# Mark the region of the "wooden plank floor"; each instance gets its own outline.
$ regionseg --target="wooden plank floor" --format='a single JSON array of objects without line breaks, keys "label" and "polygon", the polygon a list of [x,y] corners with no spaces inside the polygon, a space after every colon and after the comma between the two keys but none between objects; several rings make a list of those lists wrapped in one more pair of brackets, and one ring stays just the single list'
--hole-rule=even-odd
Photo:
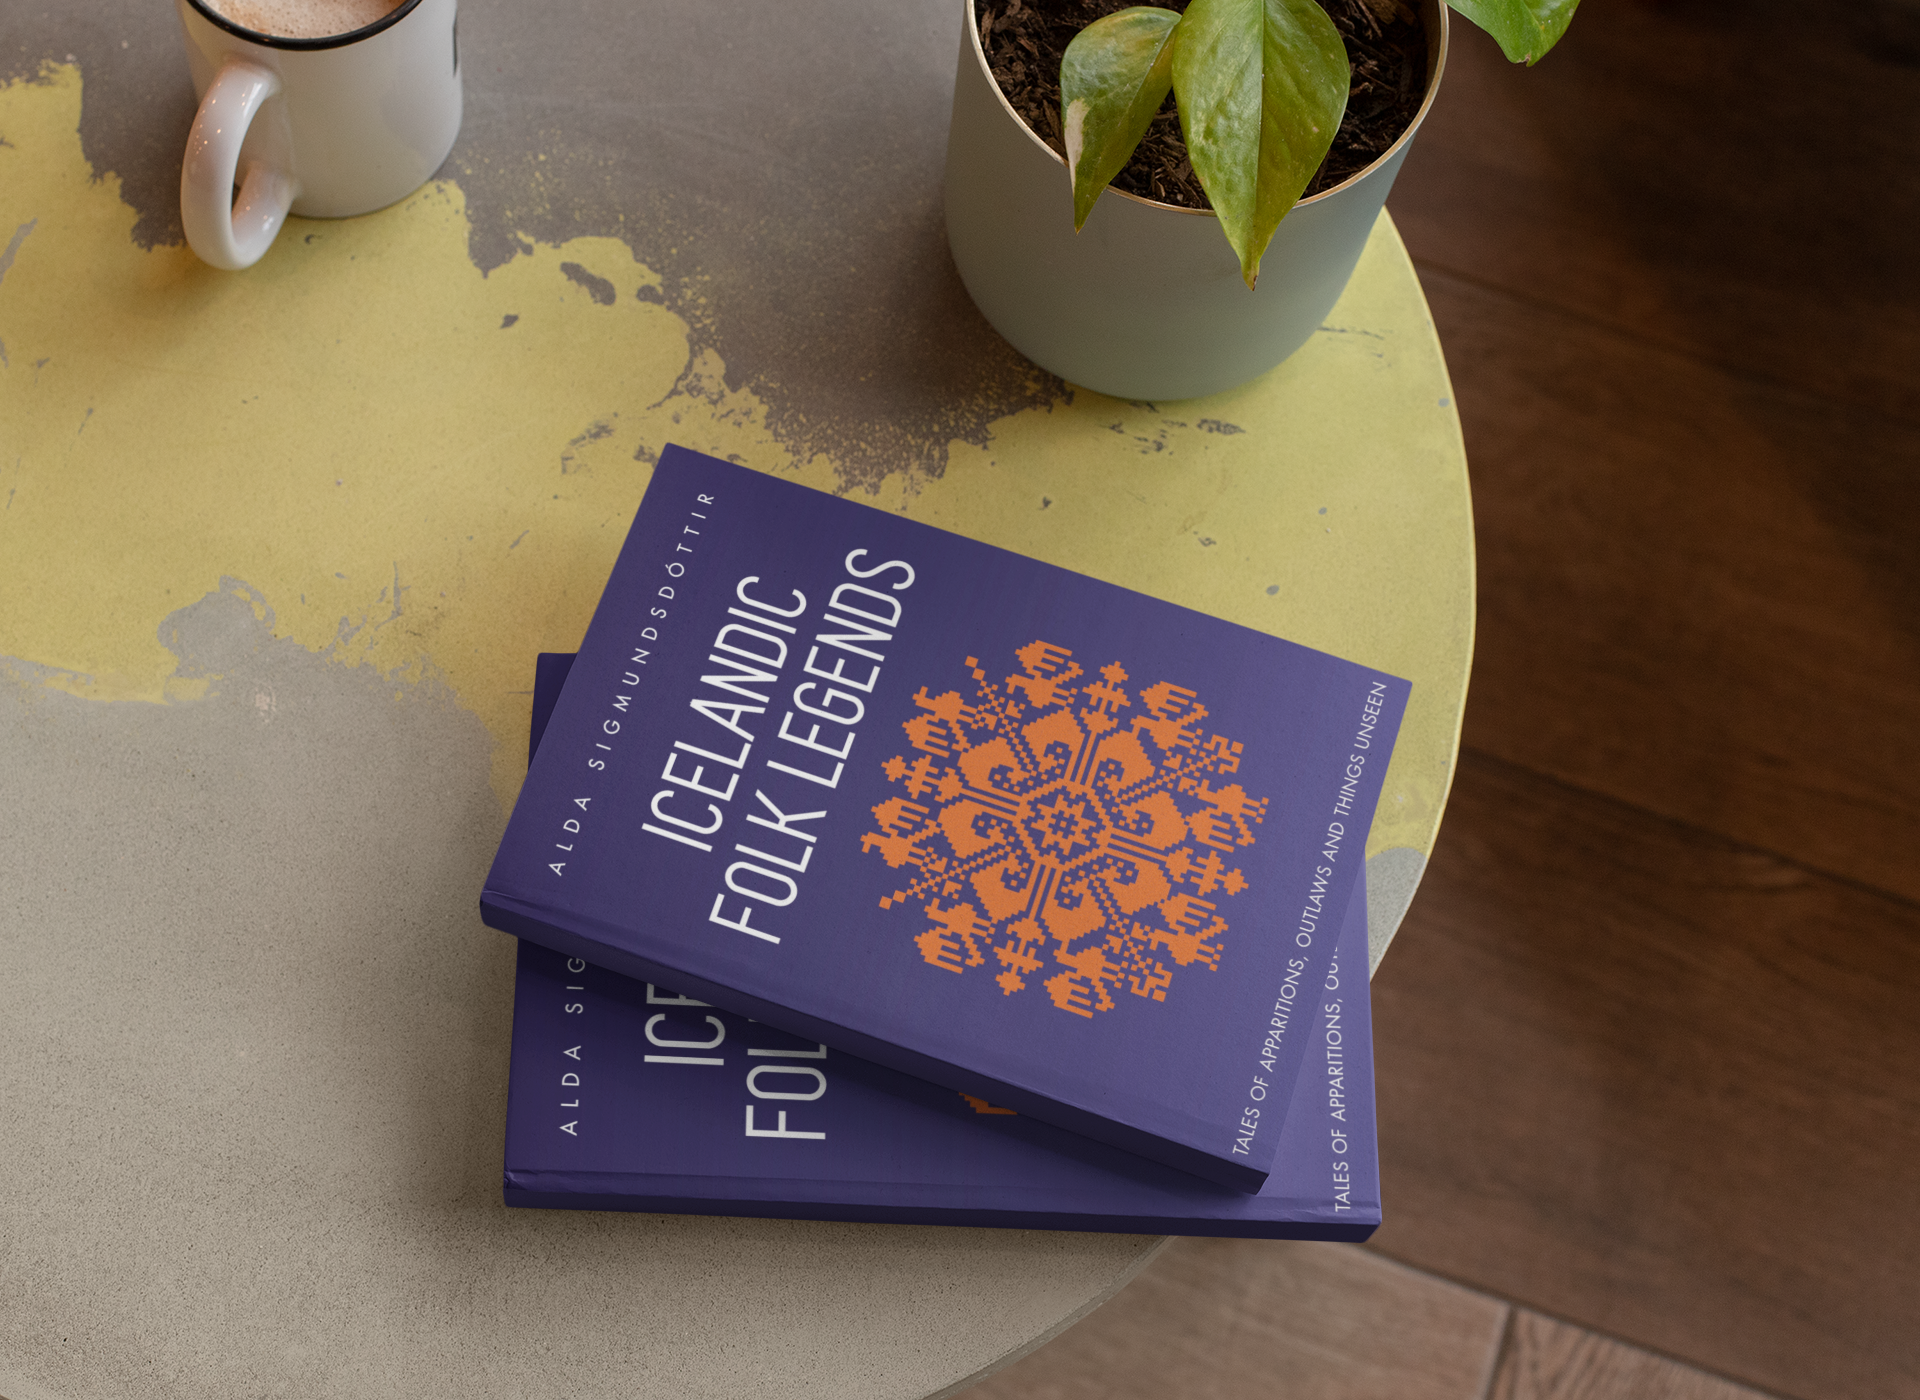
[{"label": "wooden plank floor", "polygon": [[970,1400],[1234,1400],[1253,1395],[1281,1400],[1766,1400],[1763,1392],[1348,1246],[1192,1239],[1176,1241],[1121,1295],[1052,1343],[964,1392]]},{"label": "wooden plank floor", "polygon": [[1389,1215],[1376,1247],[1491,1291],[1779,1391],[1807,1397],[1920,1395],[1920,1037],[1914,1010],[1920,986],[1920,910],[1905,902],[1482,755],[1468,754],[1456,785],[1444,858],[1436,857],[1410,925],[1375,979],[1384,1179]]},{"label": "wooden plank floor", "polygon": [[1532,72],[1512,69],[1462,24],[1445,89],[1390,202],[1426,284],[1456,382],[1475,480],[1483,607],[1463,760],[1433,866],[1375,986],[1387,1223],[1370,1249],[1180,1241],[1102,1312],[976,1390],[986,1400],[1180,1395],[1727,1400],[1760,1392],[1822,1400],[1920,1396],[1920,264],[1913,252],[1920,215],[1920,5],[1902,0],[1813,9],[1783,0],[1588,0],[1563,46]]},{"label": "wooden plank floor", "polygon": [[[1737,12],[1694,0],[1593,0],[1561,47],[1533,71],[1510,69],[1464,24],[1438,108],[1397,186],[1391,205],[1420,266],[1460,391],[1481,534],[1482,626],[1467,733],[1474,748],[1919,899],[1920,792],[1909,735],[1920,718],[1920,266],[1911,253],[1920,210],[1912,153],[1920,138],[1920,65],[1876,59],[1869,29],[1815,20],[1805,5],[1751,0]],[[1866,0],[1910,17],[1920,37],[1920,7]]]}]

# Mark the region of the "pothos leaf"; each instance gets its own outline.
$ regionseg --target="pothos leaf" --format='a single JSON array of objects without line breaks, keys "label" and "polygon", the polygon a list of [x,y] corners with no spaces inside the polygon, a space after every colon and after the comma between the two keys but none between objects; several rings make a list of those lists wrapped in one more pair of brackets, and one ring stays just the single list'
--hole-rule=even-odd
[{"label": "pothos leaf", "polygon": [[1128,162],[1172,85],[1172,35],[1182,16],[1172,10],[1141,6],[1124,9],[1098,19],[1081,30],[1066,49],[1061,68],[1062,120],[1066,157],[1073,185],[1075,229],[1082,227],[1100,193]]},{"label": "pothos leaf", "polygon": [[1253,288],[1262,257],[1274,233],[1324,159],[1345,111],[1351,72],[1340,35],[1316,0],[1192,0],[1174,36],[1173,80],[1183,133],[1192,165],[1240,262],[1244,281]]},{"label": "pothos leaf", "polygon": [[1545,55],[1566,31],[1579,0],[1450,0],[1452,8],[1493,36],[1510,62],[1532,64]]}]

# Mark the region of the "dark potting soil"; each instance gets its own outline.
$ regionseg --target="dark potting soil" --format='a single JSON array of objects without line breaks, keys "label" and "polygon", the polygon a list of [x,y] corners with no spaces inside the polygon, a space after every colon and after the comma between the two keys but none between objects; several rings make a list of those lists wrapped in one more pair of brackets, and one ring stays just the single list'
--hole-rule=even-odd
[{"label": "dark potting soil", "polygon": [[[1301,197],[1331,188],[1364,169],[1391,147],[1413,120],[1424,96],[1427,44],[1420,16],[1405,0],[1320,0],[1344,41],[1353,75],[1345,116],[1327,157]],[[976,0],[983,47],[998,85],[1016,111],[1040,137],[1062,156],[1060,67],[1067,45],[1086,24],[1141,0]],[[1149,127],[1132,160],[1111,183],[1118,189],[1166,203],[1202,209],[1211,207],[1188,159],[1171,94]],[[1165,8],[1184,13],[1188,0],[1152,0]]]}]

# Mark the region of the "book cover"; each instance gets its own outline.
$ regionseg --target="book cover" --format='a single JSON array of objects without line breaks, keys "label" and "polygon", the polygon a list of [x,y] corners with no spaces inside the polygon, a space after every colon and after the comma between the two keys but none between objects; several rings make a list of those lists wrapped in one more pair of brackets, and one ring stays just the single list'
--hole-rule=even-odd
[{"label": "book cover", "polygon": [[879,510],[673,447],[659,461],[511,818],[481,897],[487,923],[593,965],[666,987],[800,1037],[1250,1192],[1266,1179],[1283,1114],[1247,1115],[1253,1089],[1284,1104],[1306,1048],[1304,1008],[1328,969],[1408,690],[1404,680]]},{"label": "book cover", "polygon": [[[1336,943],[1335,959],[1314,998],[1305,1071],[1297,1079],[1268,1182],[1257,1196],[1218,1186],[1038,1121],[796,1038],[522,940],[516,981],[504,1185],[508,1205],[844,1220],[1336,1240],[1366,1239],[1381,1221],[1374,1119],[1364,886],[1361,882]],[[535,698],[535,736],[540,732],[569,657],[543,656]]]}]

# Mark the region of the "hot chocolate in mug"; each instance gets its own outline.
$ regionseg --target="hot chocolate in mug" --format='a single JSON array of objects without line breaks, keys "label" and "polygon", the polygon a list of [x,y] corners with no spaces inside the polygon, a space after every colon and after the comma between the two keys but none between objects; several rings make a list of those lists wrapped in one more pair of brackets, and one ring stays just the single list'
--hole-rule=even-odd
[{"label": "hot chocolate in mug", "polygon": [[[457,0],[345,0],[177,0],[199,105],[184,159],[181,186],[182,219],[188,242],[198,256],[218,268],[249,267],[267,251],[289,212],[305,217],[343,217],[371,212],[404,198],[434,174],[450,151],[462,119],[462,87],[456,33]],[[323,32],[341,14],[354,27],[332,35]]]}]

